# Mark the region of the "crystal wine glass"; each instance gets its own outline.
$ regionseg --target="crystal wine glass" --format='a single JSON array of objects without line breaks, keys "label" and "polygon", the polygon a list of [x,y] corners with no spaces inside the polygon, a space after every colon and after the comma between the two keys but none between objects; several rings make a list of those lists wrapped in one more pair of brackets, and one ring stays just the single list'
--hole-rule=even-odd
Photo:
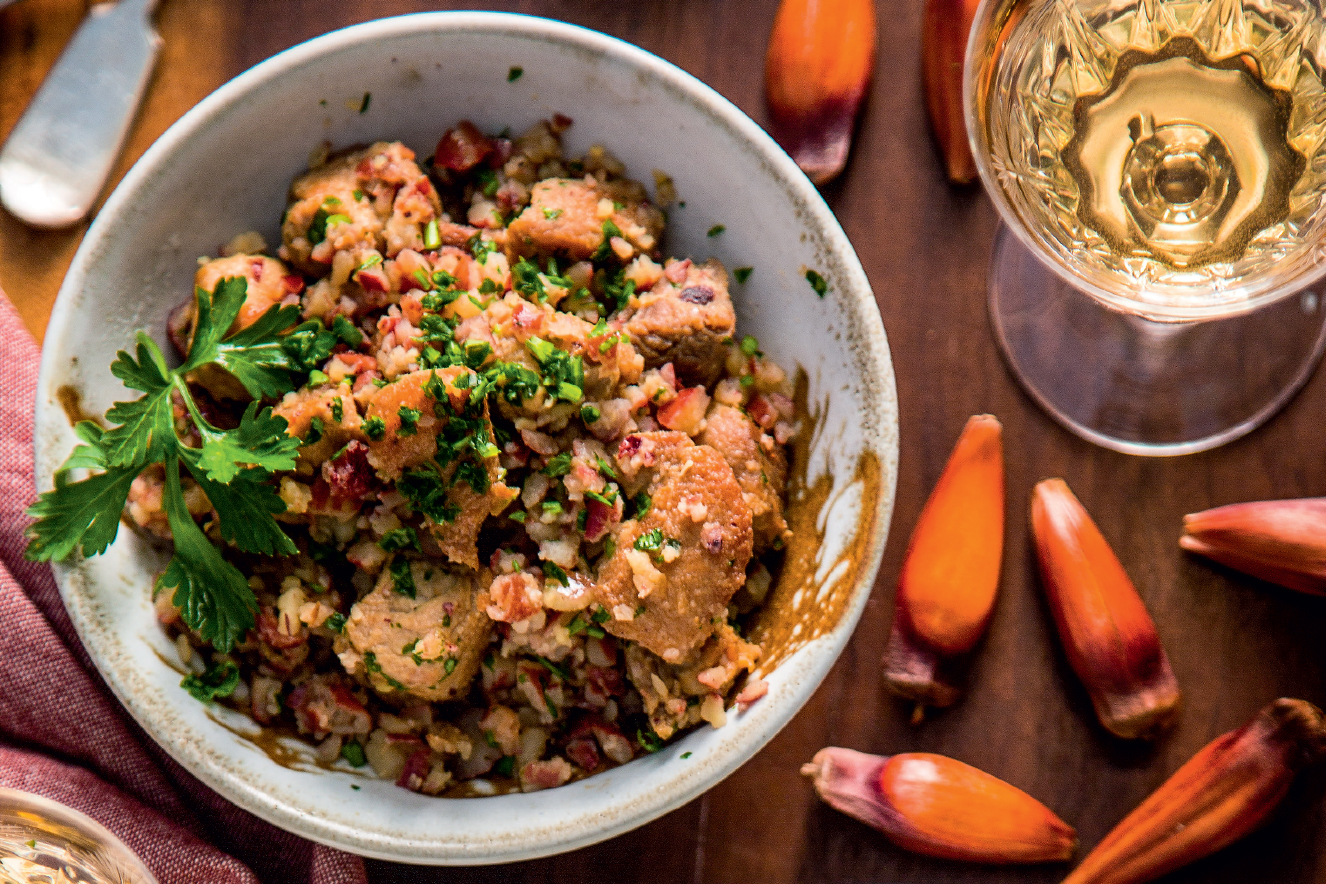
[{"label": "crystal wine glass", "polygon": [[1326,26],[1320,0],[982,0],[969,41],[964,87],[967,127],[980,175],[1006,225],[997,238],[990,282],[991,320],[1009,366],[1035,399],[1062,424],[1097,444],[1134,454],[1171,455],[1208,449],[1246,433],[1274,414],[1311,375],[1326,344],[1326,308],[1316,284],[1326,271]]}]

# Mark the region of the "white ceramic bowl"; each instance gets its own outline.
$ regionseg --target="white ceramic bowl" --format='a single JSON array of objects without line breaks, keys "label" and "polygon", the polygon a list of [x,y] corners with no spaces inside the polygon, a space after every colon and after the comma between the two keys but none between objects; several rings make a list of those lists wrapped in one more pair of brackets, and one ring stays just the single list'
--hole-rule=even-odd
[{"label": "white ceramic bowl", "polygon": [[[885,336],[868,281],[845,235],[815,189],[768,136],[729,102],[681,70],[633,46],[584,29],[524,16],[467,12],[421,14],[366,23],[294,47],[236,78],[191,110],[145,154],[104,206],[72,264],[47,330],[38,395],[36,451],[39,487],[45,488],[75,443],[61,393],[76,390],[87,413],[101,413],[116,399],[130,398],[106,368],[142,327],[162,341],[165,313],[191,290],[195,260],[243,230],[256,229],[277,243],[287,187],[315,146],[399,138],[425,156],[454,121],[468,117],[486,131],[522,129],[559,111],[576,120],[566,137],[569,153],[602,141],[646,184],[655,168],[669,172],[686,207],[673,210],[668,252],[756,268],[748,284],[734,286],[741,332],[756,334],[763,348],[785,366],[805,368],[815,426],[808,475],[821,492],[791,553],[806,558],[804,586],[784,582],[771,605],[769,694],[718,729],[703,727],[654,755],[549,792],[462,800],[431,799],[348,771],[324,770],[296,757],[281,765],[251,739],[252,722],[225,709],[201,705],[180,688],[179,657],[154,620],[148,593],[162,560],[127,529],[105,555],[56,567],[66,606],[101,673],[137,721],[181,764],[231,801],[285,829],[359,854],[419,863],[470,864],[518,860],[569,850],[625,832],[695,798],[747,760],[795,715],[823,679],[848,639],[871,590],[891,515],[897,460],[895,387]],[[810,267],[830,283],[820,299],[804,277]],[[705,236],[715,223],[727,226],[721,238]]]}]

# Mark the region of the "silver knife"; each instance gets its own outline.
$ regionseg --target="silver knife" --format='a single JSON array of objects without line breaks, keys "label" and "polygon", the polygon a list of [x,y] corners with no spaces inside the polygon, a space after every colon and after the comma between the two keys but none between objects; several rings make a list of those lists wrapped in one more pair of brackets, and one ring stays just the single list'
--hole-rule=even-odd
[{"label": "silver knife", "polygon": [[157,0],[121,0],[94,5],[10,134],[0,156],[0,202],[16,217],[36,227],[57,228],[75,224],[87,214],[100,194],[115,163],[151,75],[161,41],[151,22]]}]

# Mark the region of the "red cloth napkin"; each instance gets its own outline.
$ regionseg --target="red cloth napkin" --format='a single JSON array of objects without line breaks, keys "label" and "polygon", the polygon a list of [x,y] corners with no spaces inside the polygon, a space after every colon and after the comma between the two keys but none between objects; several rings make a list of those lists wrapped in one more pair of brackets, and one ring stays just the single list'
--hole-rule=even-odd
[{"label": "red cloth napkin", "polygon": [[23,529],[31,520],[23,514],[35,497],[32,440],[39,351],[10,302],[0,292],[0,785],[39,794],[84,812],[114,832],[142,859],[162,884],[296,882],[315,884],[367,884],[363,860],[278,830],[211,791],[167,756],[122,708],[96,672],[65,611],[48,566],[25,561]]}]

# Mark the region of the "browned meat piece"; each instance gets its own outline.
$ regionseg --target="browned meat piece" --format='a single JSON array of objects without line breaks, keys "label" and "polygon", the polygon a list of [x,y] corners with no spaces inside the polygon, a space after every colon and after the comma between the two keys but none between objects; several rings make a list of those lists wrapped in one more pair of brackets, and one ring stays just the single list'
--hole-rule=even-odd
[{"label": "browned meat piece", "polygon": [[[308,472],[329,458],[352,439],[365,439],[360,429],[361,418],[349,384],[336,385],[326,384],[316,387],[308,387],[288,393],[273,409],[273,413],[287,420],[287,434],[306,441],[300,450],[301,472]],[[320,432],[315,432],[315,427],[321,427]]]},{"label": "browned meat piece", "polygon": [[729,295],[727,272],[719,262],[712,260],[702,265],[689,264],[681,281],[674,281],[680,275],[671,264],[663,278],[648,291],[639,296],[640,306],[627,320],[625,327],[636,349],[644,358],[646,368],[657,368],[669,362],[673,363],[678,378],[687,385],[712,385],[722,372],[726,358],[726,342],[730,341],[735,329],[735,312]]},{"label": "browned meat piece", "polygon": [[398,143],[377,143],[365,149],[339,155],[295,180],[290,193],[291,201],[283,222],[281,256],[304,271],[319,276],[326,274],[336,252],[366,246],[392,257],[403,248],[414,247],[428,221],[442,216],[438,195],[414,161],[414,152]]},{"label": "browned meat piece", "polygon": [[[405,472],[422,466],[426,471],[438,450],[437,438],[455,414],[455,407],[468,401],[469,391],[455,388],[456,377],[471,374],[465,369],[453,367],[436,371],[418,371],[403,376],[378,389],[366,408],[365,427],[373,426],[375,432],[369,436],[369,461],[383,480],[397,483]],[[449,521],[428,515],[428,523],[443,553],[452,561],[474,568],[479,566],[477,538],[485,518],[501,512],[518,492],[499,481],[499,464],[497,454],[484,458],[476,476],[460,472],[462,465],[475,466],[472,454],[467,453],[464,459],[447,463],[436,475],[436,486],[445,490],[445,504],[455,508],[455,515]],[[446,397],[440,405],[427,390],[434,375],[445,386]],[[485,404],[481,416],[483,430],[490,442],[494,435]],[[415,487],[406,476],[405,488]],[[475,489],[470,479],[482,486]],[[369,422],[381,421],[380,428]]]},{"label": "browned meat piece", "polygon": [[[751,510],[754,536],[754,549],[757,554],[770,548],[780,539],[785,541],[788,529],[782,512],[787,473],[786,456],[782,447],[775,444],[773,438],[763,433],[757,425],[737,408],[714,402],[706,416],[706,427],[696,440],[717,450],[733,470],[736,479]],[[768,446],[761,444],[762,438],[768,441]]]},{"label": "browned meat piece", "polygon": [[663,217],[658,209],[646,203],[615,200],[616,192],[589,179],[547,179],[534,184],[531,193],[531,203],[507,227],[506,251],[512,260],[521,256],[549,256],[572,261],[588,260],[606,241],[605,222],[610,221],[621,233],[621,242],[613,250],[621,260],[627,260],[637,252],[650,253],[656,248],[663,226]]},{"label": "browned meat piece", "polygon": [[380,694],[397,697],[404,694],[432,702],[463,697],[478,668],[491,634],[492,622],[477,606],[479,578],[452,573],[439,561],[397,558],[383,571],[375,588],[352,608],[335,648],[349,674],[365,678],[371,687]]},{"label": "browned meat piece", "polygon": [[726,619],[726,605],[744,581],[746,566],[752,554],[751,514],[730,467],[713,448],[693,444],[684,433],[655,432],[627,436],[617,459],[623,474],[649,476],[647,491],[653,504],[643,519],[623,522],[614,533],[616,552],[599,570],[595,598],[612,615],[603,626],[616,637],[637,642],[670,663],[682,660]]}]

